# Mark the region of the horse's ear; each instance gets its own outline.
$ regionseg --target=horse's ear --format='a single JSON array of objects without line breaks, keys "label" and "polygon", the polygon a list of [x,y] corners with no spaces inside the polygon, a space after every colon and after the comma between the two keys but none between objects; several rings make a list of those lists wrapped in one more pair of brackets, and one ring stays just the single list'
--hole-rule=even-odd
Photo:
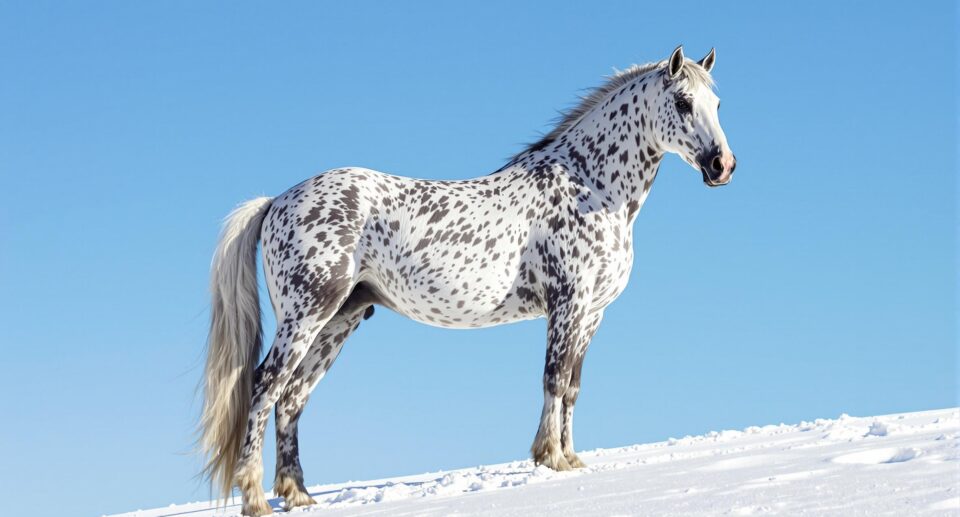
[{"label": "horse's ear", "polygon": [[670,78],[675,78],[680,72],[684,63],[684,58],[682,44],[674,50],[669,59],[668,70]]},{"label": "horse's ear", "polygon": [[704,57],[698,62],[707,72],[710,72],[714,66],[716,58],[715,48],[711,48],[708,54]]}]

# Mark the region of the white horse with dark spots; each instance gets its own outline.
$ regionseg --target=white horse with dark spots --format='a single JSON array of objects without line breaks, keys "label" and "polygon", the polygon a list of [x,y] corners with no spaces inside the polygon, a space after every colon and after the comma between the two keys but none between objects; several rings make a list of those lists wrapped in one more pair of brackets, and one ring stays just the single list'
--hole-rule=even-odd
[{"label": "white horse with dark spots", "polygon": [[[685,59],[678,47],[666,61],[630,67],[594,90],[547,135],[490,175],[463,181],[430,181],[393,176],[364,168],[341,168],[320,173],[274,198],[260,198],[244,203],[228,217],[212,265],[212,317],[205,373],[201,445],[208,458],[204,472],[226,497],[236,485],[242,491],[243,513],[254,517],[272,512],[262,488],[262,449],[265,427],[272,408],[276,405],[277,461],[275,490],[289,508],[315,503],[306,490],[298,454],[297,422],[311,391],[336,359],[345,341],[377,304],[425,324],[451,328],[477,328],[536,318],[547,318],[547,350],[543,377],[544,405],[531,451],[534,462],[561,471],[585,466],[574,450],[572,424],[584,356],[606,308],[625,288],[633,262],[632,227],[666,153],[675,153],[701,173],[704,183],[713,188],[730,182],[736,162],[718,121],[718,103],[710,74],[716,58],[713,50],[698,62]],[[277,327],[272,346],[258,367],[262,341],[256,270],[258,240]]]}]

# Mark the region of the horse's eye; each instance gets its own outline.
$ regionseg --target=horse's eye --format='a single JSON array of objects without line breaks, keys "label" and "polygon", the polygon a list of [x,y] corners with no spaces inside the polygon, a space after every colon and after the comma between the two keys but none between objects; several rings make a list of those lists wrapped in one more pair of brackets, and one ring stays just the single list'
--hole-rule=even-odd
[{"label": "horse's eye", "polygon": [[690,103],[686,99],[682,97],[678,97],[675,102],[676,108],[678,112],[682,115],[691,111],[691,107]]}]

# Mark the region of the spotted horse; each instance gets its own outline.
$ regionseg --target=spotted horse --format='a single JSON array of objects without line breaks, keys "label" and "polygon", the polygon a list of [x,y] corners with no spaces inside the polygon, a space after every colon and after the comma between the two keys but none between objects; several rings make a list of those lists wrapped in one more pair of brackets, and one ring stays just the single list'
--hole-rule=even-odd
[{"label": "spotted horse", "polygon": [[[666,153],[675,153],[701,173],[704,184],[714,187],[730,182],[736,162],[718,120],[718,101],[710,74],[715,62],[714,49],[698,62],[686,59],[680,46],[665,61],[635,66],[616,74],[581,100],[549,133],[490,175],[468,180],[438,181],[403,178],[363,168],[332,169],[302,182],[277,197],[253,199],[239,206],[227,219],[212,263],[212,314],[205,371],[200,444],[207,458],[204,474],[226,495],[239,486],[244,514],[254,516],[272,513],[262,488],[262,446],[269,413],[276,404],[277,467],[274,488],[289,508],[315,503],[306,490],[298,454],[297,422],[311,391],[336,359],[345,341],[377,304],[425,324],[451,328],[476,328],[542,317],[547,319],[547,347],[543,380],[544,404],[531,452],[536,463],[561,471],[585,466],[574,451],[572,423],[584,356],[606,308],[624,290],[633,263],[632,226]],[[262,343],[256,267],[258,240],[277,327],[272,346],[258,367]]]}]

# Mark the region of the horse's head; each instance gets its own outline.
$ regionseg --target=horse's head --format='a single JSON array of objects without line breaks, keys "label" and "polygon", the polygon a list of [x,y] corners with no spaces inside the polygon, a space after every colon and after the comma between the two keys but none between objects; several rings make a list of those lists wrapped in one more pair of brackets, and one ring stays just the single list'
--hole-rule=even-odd
[{"label": "horse's head", "polygon": [[660,92],[656,97],[657,106],[649,112],[656,115],[656,123],[652,125],[663,150],[677,154],[689,164],[702,173],[704,183],[711,187],[725,185],[731,180],[736,164],[736,159],[728,144],[718,118],[719,100],[713,89],[713,82],[710,73],[715,63],[715,53],[713,49],[697,63],[684,58],[682,47],[676,48],[662,69],[663,79]]}]

